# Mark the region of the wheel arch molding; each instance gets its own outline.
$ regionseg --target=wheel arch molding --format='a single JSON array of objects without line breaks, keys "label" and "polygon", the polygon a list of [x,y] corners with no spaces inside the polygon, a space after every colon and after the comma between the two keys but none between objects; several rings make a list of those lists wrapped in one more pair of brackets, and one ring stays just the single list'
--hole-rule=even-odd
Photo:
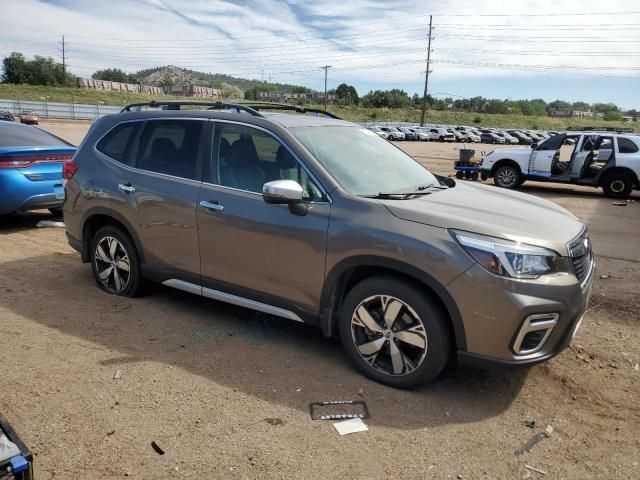
[{"label": "wheel arch molding", "polygon": [[466,340],[462,318],[459,310],[453,298],[439,281],[427,272],[398,260],[382,257],[365,255],[346,258],[335,264],[327,274],[322,292],[320,310],[321,314],[320,325],[325,336],[332,336],[337,329],[338,315],[341,302],[348,291],[361,280],[373,275],[392,275],[418,283],[420,288],[433,295],[435,300],[442,306],[450,321],[454,336],[456,350],[466,350]]},{"label": "wheel arch molding", "polygon": [[510,158],[503,158],[497,161],[496,161],[492,167],[490,172],[490,176],[493,177],[498,168],[499,168],[505,165],[511,165],[517,168],[520,174],[524,174],[522,168],[518,163],[518,162]]},{"label": "wheel arch molding", "polygon": [[82,249],[81,253],[82,261],[86,263],[89,262],[90,256],[89,250],[92,234],[96,232],[99,228],[105,225],[113,225],[122,228],[125,232],[132,239],[141,263],[145,263],[142,245],[135,231],[130,223],[120,213],[104,207],[94,207],[85,212],[82,219]]}]

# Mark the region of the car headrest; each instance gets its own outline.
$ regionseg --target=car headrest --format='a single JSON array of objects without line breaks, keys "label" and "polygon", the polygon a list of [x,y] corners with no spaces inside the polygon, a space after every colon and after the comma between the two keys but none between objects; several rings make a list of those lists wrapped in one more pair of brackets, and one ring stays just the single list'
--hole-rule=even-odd
[{"label": "car headrest", "polygon": [[170,139],[166,138],[156,138],[153,142],[151,148],[151,157],[157,160],[162,161],[166,159],[170,159],[177,155],[177,149],[174,143]]},{"label": "car headrest", "polygon": [[221,159],[225,159],[228,157],[231,146],[229,142],[226,138],[221,138],[220,143],[219,154]]},{"label": "car headrest", "polygon": [[250,141],[242,139],[238,139],[230,148],[229,153],[226,159],[226,164],[231,167],[238,168],[244,168],[257,165],[258,158],[254,147]]},{"label": "car headrest", "polygon": [[277,151],[275,162],[278,169],[291,169],[297,167],[297,162],[295,158],[291,154],[284,146],[280,146]]}]

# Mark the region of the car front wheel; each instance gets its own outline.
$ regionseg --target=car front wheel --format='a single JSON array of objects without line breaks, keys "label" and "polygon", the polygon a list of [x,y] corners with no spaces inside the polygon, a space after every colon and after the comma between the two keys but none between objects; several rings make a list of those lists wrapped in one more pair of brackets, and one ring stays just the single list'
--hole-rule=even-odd
[{"label": "car front wheel", "polygon": [[358,370],[366,376],[378,382],[397,388],[411,388],[433,381],[446,365],[449,359],[451,346],[450,333],[446,316],[436,304],[422,291],[410,284],[392,277],[379,276],[367,279],[355,286],[347,295],[341,308],[339,329],[343,347],[347,355]]},{"label": "car front wheel", "polygon": [[93,237],[90,245],[92,272],[99,287],[108,293],[128,297],[135,297],[141,295],[143,288],[143,280],[137,252],[133,243],[129,236],[119,228],[112,226],[106,226],[99,229]]},{"label": "car front wheel", "polygon": [[505,165],[500,167],[495,171],[494,178],[494,183],[499,187],[510,189],[514,188],[519,185],[520,177],[520,173],[516,167],[512,165]]}]

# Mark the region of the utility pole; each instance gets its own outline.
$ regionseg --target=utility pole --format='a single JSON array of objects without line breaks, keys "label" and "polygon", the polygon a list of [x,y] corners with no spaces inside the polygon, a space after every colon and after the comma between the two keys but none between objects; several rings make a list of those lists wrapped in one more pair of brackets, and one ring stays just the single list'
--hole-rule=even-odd
[{"label": "utility pole", "polygon": [[261,82],[264,83],[264,69],[262,69],[261,72]]},{"label": "utility pole", "polygon": [[66,84],[66,66],[65,45],[65,39],[63,34],[62,39],[62,73],[63,71],[62,85],[65,86]]},{"label": "utility pole", "polygon": [[425,124],[426,106],[428,88],[428,84],[430,69],[430,54],[431,50],[432,30],[432,14],[429,17],[428,41],[427,58],[426,63],[425,80],[424,93],[422,101],[421,121],[420,124],[423,128]]},{"label": "utility pole", "polygon": [[327,81],[328,69],[332,67],[330,65],[326,65],[321,68],[324,69],[325,74],[324,77],[324,110],[327,111]]}]

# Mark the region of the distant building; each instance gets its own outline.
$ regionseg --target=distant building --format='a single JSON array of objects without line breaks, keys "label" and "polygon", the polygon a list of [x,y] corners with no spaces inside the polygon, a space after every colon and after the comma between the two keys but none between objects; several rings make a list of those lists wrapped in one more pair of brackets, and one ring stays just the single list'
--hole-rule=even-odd
[{"label": "distant building", "polygon": [[177,86],[169,86],[165,87],[165,92],[167,95],[191,97],[202,98],[213,98],[215,99],[222,98],[222,91],[218,89],[194,85],[179,85]]},{"label": "distant building", "polygon": [[578,118],[583,118],[594,119],[592,118],[600,119],[604,117],[603,113],[593,112],[590,110],[585,111],[571,110],[552,110],[549,115],[553,117]]},{"label": "distant building", "polygon": [[[260,91],[256,95],[256,100],[283,103],[298,103],[300,99],[304,99],[309,102],[316,103],[324,103],[324,92],[318,92],[307,93],[285,92]],[[336,94],[329,93],[327,96],[327,102],[330,104],[334,104],[337,98]]]}]

